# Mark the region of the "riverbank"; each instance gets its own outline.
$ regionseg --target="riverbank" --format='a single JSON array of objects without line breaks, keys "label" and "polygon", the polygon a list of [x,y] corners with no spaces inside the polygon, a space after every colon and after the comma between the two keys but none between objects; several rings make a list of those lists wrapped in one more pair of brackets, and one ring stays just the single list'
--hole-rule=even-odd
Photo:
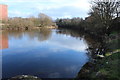
[{"label": "riverbank", "polygon": [[1,24],[1,30],[28,30],[39,29],[43,28],[52,29],[57,29],[59,27],[55,26],[50,26],[38,27],[12,27],[6,26],[3,24]]},{"label": "riverbank", "polygon": [[120,79],[120,73],[119,75],[120,70],[119,66],[120,62],[120,51],[118,52],[117,52],[109,56],[107,56],[101,60],[99,60],[95,63],[89,63],[91,62],[86,63],[80,71],[77,77],[78,78],[87,78],[101,80],[102,79],[103,80],[107,79],[118,80]]},{"label": "riverbank", "polygon": [[120,72],[119,66],[120,62],[120,48],[119,44],[120,42],[120,38],[119,36],[120,32],[115,31],[117,32],[112,32],[109,36],[109,38],[107,40],[107,47],[108,49],[106,53],[105,51],[105,56],[101,57],[99,56],[98,55],[96,59],[92,59],[94,60],[91,62],[86,63],[79,72],[77,78],[87,78],[101,80],[101,79],[104,80],[108,79],[113,80],[119,80],[120,78],[119,72]]}]

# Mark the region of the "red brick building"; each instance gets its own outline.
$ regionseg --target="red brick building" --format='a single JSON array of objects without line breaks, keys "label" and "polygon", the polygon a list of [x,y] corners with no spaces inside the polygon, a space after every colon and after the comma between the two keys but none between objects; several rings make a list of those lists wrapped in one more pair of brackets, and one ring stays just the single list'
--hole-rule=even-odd
[{"label": "red brick building", "polygon": [[0,20],[7,20],[8,18],[8,6],[6,5],[0,4]]}]

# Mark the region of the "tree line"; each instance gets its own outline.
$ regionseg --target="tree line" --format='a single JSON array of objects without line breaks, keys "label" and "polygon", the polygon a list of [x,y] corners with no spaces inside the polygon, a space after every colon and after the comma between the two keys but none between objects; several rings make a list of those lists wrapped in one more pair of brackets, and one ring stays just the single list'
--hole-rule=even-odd
[{"label": "tree line", "polygon": [[28,18],[15,17],[11,18],[10,17],[7,21],[3,21],[1,22],[5,25],[2,26],[2,29],[11,29],[14,30],[12,29],[17,30],[25,29],[26,30],[31,29],[37,27],[43,27],[55,25],[55,24],[52,19],[52,18],[45,14],[41,13],[40,14],[39,13],[37,17],[32,16]]},{"label": "tree line", "polygon": [[88,14],[90,15],[84,19],[77,17],[79,18],[75,18],[69,19],[70,18],[62,19],[56,19],[56,22],[59,27],[72,29],[83,30],[92,34],[104,35],[108,35],[113,31],[115,31],[120,30],[120,26],[119,28],[120,22],[120,1],[118,0],[111,1],[112,0],[96,0],[92,2],[92,5],[91,10]]}]

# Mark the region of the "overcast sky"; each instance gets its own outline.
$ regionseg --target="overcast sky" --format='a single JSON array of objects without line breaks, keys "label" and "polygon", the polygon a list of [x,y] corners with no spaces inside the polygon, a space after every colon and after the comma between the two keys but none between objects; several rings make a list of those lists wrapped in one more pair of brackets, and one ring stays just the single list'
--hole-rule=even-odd
[{"label": "overcast sky", "polygon": [[68,18],[77,17],[81,17],[83,18],[88,16],[88,13],[90,9],[90,0],[1,0],[0,3],[3,4],[7,4],[8,6],[8,11],[9,17],[24,17],[37,16],[39,12],[40,13],[44,13],[47,14],[47,15],[52,17],[53,19],[60,18]]}]

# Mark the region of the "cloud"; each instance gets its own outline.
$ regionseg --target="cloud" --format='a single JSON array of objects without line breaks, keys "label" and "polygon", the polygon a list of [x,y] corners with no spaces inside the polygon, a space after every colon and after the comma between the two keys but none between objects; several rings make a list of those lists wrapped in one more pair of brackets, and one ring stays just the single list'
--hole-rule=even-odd
[{"label": "cloud", "polygon": [[[30,0],[32,1],[28,0],[2,0],[0,3],[3,3],[8,5],[9,9],[9,14],[10,18],[12,16],[13,18],[13,14],[15,16],[27,17],[29,16],[28,14],[30,14],[35,16],[39,14],[37,13],[40,13],[41,12],[46,14],[54,18],[61,17],[77,17],[75,16],[82,17],[86,17],[90,7],[90,5],[88,1],[89,0],[73,0],[75,1],[71,0]],[[16,12],[17,13],[12,13],[12,12]],[[27,14],[23,14],[26,13],[27,13]]]},{"label": "cloud", "polygon": [[[85,52],[85,50],[87,47],[86,42],[85,44],[84,40],[80,40],[72,37],[71,36],[61,35],[58,36],[58,34],[54,34],[53,32],[51,39],[50,37],[50,41],[49,39],[47,43],[49,45],[56,46],[58,47],[50,47],[49,49],[56,52],[62,50],[61,49],[62,47],[64,51],[64,49],[67,50],[65,49],[72,50],[80,52]],[[72,42],[71,43],[71,41],[72,41]],[[60,49],[61,50],[59,50],[59,49]]]},{"label": "cloud", "polygon": [[32,15],[32,13],[26,12],[23,13],[23,12],[15,10],[16,11],[9,11],[9,16],[12,17],[18,16],[19,18],[19,16],[26,17],[30,17],[28,16]]}]

